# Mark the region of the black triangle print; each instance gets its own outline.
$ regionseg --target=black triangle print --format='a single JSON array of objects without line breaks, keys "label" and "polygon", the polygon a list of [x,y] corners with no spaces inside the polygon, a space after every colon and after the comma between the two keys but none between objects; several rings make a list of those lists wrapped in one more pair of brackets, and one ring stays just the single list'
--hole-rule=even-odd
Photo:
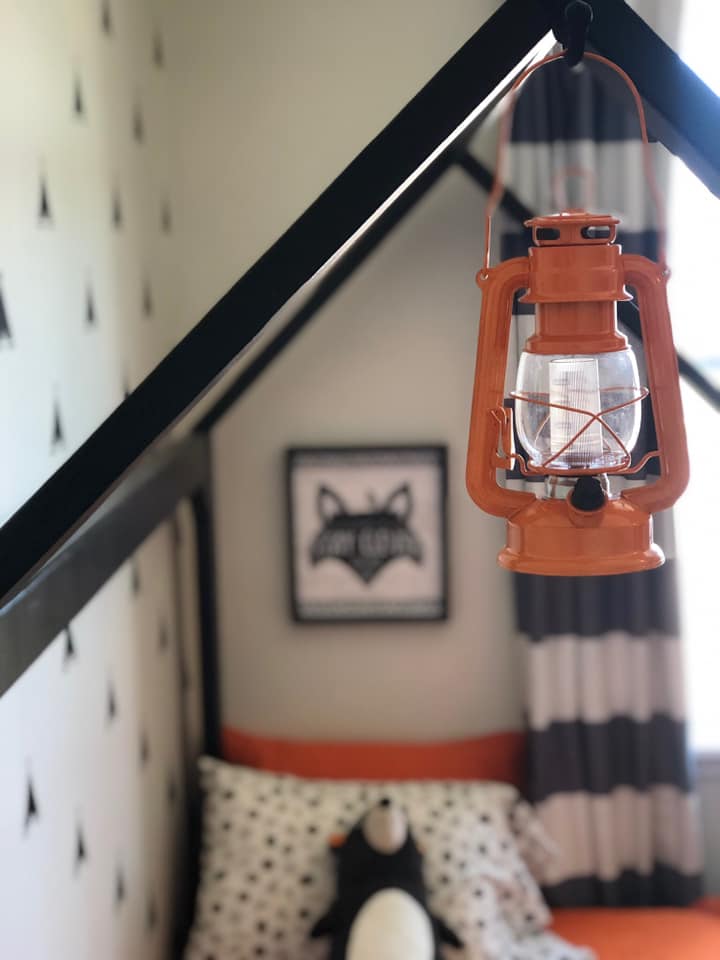
[{"label": "black triangle print", "polygon": [[113,227],[118,230],[122,228],[123,224],[123,216],[121,200],[118,191],[113,192],[112,205],[112,219]]},{"label": "black triangle print", "polygon": [[66,665],[77,656],[72,632],[70,626],[64,631],[65,637],[65,644],[63,662]]},{"label": "black triangle print", "polygon": [[158,644],[160,651],[164,651],[168,648],[169,640],[169,634],[166,622],[162,622],[160,625],[159,630]]},{"label": "black triangle print", "polygon": [[141,581],[139,561],[134,557],[131,562],[131,587],[133,595],[138,595],[141,590]]},{"label": "black triangle print", "polygon": [[132,125],[133,131],[133,138],[138,143],[143,143],[145,138],[145,132],[143,116],[141,108],[139,104],[136,104],[133,113],[133,121]]},{"label": "black triangle print", "polygon": [[115,902],[117,908],[125,901],[126,895],[126,889],[124,873],[121,866],[116,869],[115,884]]},{"label": "black triangle print", "polygon": [[101,24],[103,32],[107,35],[112,35],[112,17],[110,4],[109,0],[103,0],[101,11]]},{"label": "black triangle print", "polygon": [[77,871],[87,859],[88,854],[83,831],[82,826],[78,825],[76,834],[75,857],[75,867]]},{"label": "black triangle print", "polygon": [[150,282],[146,279],[143,284],[142,307],[144,316],[148,318],[152,316],[154,311],[152,292]]},{"label": "black triangle print", "polygon": [[3,298],[2,290],[0,288],[0,343],[6,340],[10,341],[12,344],[12,335]]},{"label": "black triangle print", "polygon": [[148,902],[146,914],[146,924],[148,932],[154,931],[157,925],[158,916],[157,913],[157,909],[154,896],[151,896]]},{"label": "black triangle print", "polygon": [[47,184],[44,177],[42,177],[40,183],[39,216],[40,222],[49,223],[52,221],[52,217]]},{"label": "black triangle print", "polygon": [[155,66],[160,69],[164,67],[165,60],[162,36],[159,31],[156,31],[153,38],[152,58]]},{"label": "black triangle print", "polygon": [[143,730],[141,735],[140,746],[140,751],[139,751],[141,767],[146,767],[150,758],[150,747],[147,735]]},{"label": "black triangle print", "polygon": [[95,326],[97,318],[94,297],[91,287],[88,287],[86,293],[86,300],[85,319],[88,326]]},{"label": "black triangle print", "polygon": [[111,680],[108,687],[107,706],[107,720],[110,725],[113,722],[117,716],[118,711],[116,695],[113,682]]},{"label": "black triangle print", "polygon": [[172,232],[172,215],[169,203],[166,201],[162,204],[161,213],[161,228],[163,233],[168,234]]},{"label": "black triangle print", "polygon": [[64,434],[58,400],[54,401],[53,416],[52,441],[52,450],[64,443]]},{"label": "black triangle print", "polygon": [[39,812],[32,780],[28,777],[27,788],[25,822],[25,829],[27,830],[30,826],[32,822],[38,818]]},{"label": "black triangle print", "polygon": [[76,117],[81,118],[85,116],[85,110],[84,99],[81,82],[79,76],[76,76],[74,81],[73,96],[73,111]]}]

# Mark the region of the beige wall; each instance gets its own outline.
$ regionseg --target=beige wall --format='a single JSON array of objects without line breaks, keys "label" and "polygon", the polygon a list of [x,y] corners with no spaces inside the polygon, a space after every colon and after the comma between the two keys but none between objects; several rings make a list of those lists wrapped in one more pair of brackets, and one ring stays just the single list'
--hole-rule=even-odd
[{"label": "beige wall", "polygon": [[[493,565],[501,527],[470,506],[461,481],[479,297],[473,284],[482,212],[477,191],[456,175],[350,284],[256,385],[215,433],[221,628],[225,719],[236,726],[267,733],[360,737],[457,735],[518,724],[520,709],[513,659],[508,582]],[[190,324],[256,259],[481,24],[497,4],[494,0],[393,0],[287,2],[283,0],[217,0],[211,5],[181,0],[174,56],[188,68],[179,74],[177,166],[180,230],[187,265],[182,322]],[[450,449],[450,543],[452,619],[444,626],[315,628],[293,626],[288,615],[282,453],[292,443],[446,442]]]},{"label": "beige wall", "polygon": [[[460,171],[449,174],[324,309],[298,340],[274,363],[213,434],[218,512],[223,521],[218,532],[224,709],[227,722],[257,732],[308,736],[410,738],[456,736],[520,725],[520,685],[511,620],[510,578],[494,565],[502,531],[501,525],[474,508],[464,490],[463,473],[479,296],[474,283],[483,197]],[[294,626],[288,616],[282,452],[290,444],[437,442],[449,444],[451,619],[444,625],[332,626]]]},{"label": "beige wall", "polygon": [[499,0],[316,0],[232,0],[178,0],[171,54],[182,67],[176,74],[178,216],[188,274],[181,317],[188,328],[296,218],[436,72],[499,5]]}]

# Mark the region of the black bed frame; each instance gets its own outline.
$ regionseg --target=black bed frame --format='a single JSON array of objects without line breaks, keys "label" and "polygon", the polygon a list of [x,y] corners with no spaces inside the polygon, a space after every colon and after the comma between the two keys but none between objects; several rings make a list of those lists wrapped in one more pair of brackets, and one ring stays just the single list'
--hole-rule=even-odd
[{"label": "black bed frame", "polygon": [[[209,433],[219,420],[349,276],[452,164],[458,164],[485,190],[492,175],[465,149],[473,128],[498,101],[517,72],[559,26],[567,0],[507,0],[480,29],[44,485],[0,528],[0,696],[13,684],[149,534],[185,500],[191,501],[195,525],[200,607],[204,750],[217,756],[221,747],[214,565],[212,475]],[[616,61],[633,77],[645,102],[652,134],[682,158],[714,193],[720,194],[720,101],[622,0],[593,0],[594,17],[588,40],[594,49]],[[326,269],[298,311],[240,373],[185,439],[157,445],[157,441],[205,392],[294,293]],[[720,393],[682,357],[681,372],[719,409]],[[521,220],[533,214],[508,193],[503,202],[508,213]]]}]

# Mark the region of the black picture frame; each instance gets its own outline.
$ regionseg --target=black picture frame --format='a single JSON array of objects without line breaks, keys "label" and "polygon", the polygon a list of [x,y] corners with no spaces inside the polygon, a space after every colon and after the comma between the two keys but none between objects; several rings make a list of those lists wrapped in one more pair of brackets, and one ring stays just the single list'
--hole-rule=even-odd
[{"label": "black picture frame", "polygon": [[[289,594],[291,618],[297,623],[375,623],[440,622],[448,619],[448,480],[447,447],[440,444],[416,445],[392,445],[291,447],[285,453],[285,472]],[[368,504],[366,509],[360,507],[358,487]],[[332,577],[312,576],[323,567]],[[344,472],[347,482],[337,482]],[[318,485],[318,476],[328,479]]]}]

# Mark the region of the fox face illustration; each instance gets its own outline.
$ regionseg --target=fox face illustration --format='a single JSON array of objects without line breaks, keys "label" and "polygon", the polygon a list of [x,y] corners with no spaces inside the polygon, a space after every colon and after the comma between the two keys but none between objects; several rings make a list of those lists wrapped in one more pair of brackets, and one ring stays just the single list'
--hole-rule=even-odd
[{"label": "fox face illustration", "polygon": [[346,563],[367,585],[387,563],[400,557],[407,557],[418,564],[422,563],[422,546],[408,525],[413,509],[412,493],[408,484],[404,483],[391,493],[384,503],[376,504],[371,496],[369,512],[351,513],[340,496],[324,484],[318,487],[316,502],[318,514],[323,526],[311,545],[310,556],[313,565],[327,559],[335,559]]}]

